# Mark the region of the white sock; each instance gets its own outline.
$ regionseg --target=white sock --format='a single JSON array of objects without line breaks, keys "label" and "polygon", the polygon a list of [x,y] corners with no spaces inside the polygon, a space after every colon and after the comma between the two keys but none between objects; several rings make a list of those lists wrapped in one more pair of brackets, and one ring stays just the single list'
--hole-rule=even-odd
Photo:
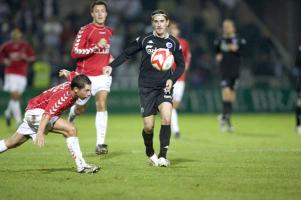
[{"label": "white sock", "polygon": [[178,119],[178,115],[176,109],[173,108],[172,110],[171,121],[171,129],[172,133],[175,133],[180,131],[179,128]]},{"label": "white sock", "polygon": [[83,166],[87,165],[82,155],[82,153],[80,147],[79,142],[77,137],[70,137],[66,138],[66,141],[68,149],[72,156],[72,157],[75,161],[77,168],[78,171],[80,171],[85,167]]},{"label": "white sock", "polygon": [[72,123],[73,123],[76,117],[75,111],[76,107],[76,105],[73,105],[70,109],[70,111],[68,117],[68,121]]},{"label": "white sock", "polygon": [[16,124],[20,124],[21,120],[21,110],[20,101],[16,100],[10,100],[12,101],[11,104],[11,109],[14,117],[16,121]]},{"label": "white sock", "polygon": [[100,144],[104,144],[105,140],[105,138],[107,130],[108,114],[108,112],[106,111],[102,112],[97,112],[96,114],[95,123],[97,135],[97,138],[96,145]]},{"label": "white sock", "polygon": [[10,100],[8,103],[7,107],[5,111],[6,118],[7,117],[11,117],[12,109],[11,104],[12,106],[12,101],[14,100]]},{"label": "white sock", "polygon": [[4,140],[1,140],[0,143],[0,153],[4,152],[8,149],[6,145]]}]

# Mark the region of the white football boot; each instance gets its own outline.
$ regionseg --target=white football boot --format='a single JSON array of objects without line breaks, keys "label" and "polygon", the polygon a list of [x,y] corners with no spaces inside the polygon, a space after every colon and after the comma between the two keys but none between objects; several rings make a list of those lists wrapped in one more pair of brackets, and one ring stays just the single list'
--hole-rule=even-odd
[{"label": "white football boot", "polygon": [[158,159],[158,166],[162,167],[166,167],[170,166],[170,161],[165,158],[161,157]]},{"label": "white football boot", "polygon": [[92,173],[97,173],[100,169],[100,167],[92,164],[87,164],[83,167],[84,168],[78,169],[78,173],[87,173],[85,174]]},{"label": "white football boot", "polygon": [[155,153],[150,157],[149,158],[149,164],[152,166],[156,166],[157,168],[158,164],[158,158],[156,154]]},{"label": "white football boot", "polygon": [[301,135],[301,126],[296,126],[296,133],[300,135]]},{"label": "white football boot", "polygon": [[218,119],[217,117],[220,129],[221,132],[224,133],[227,131],[227,127],[226,122],[223,118],[221,113],[219,116],[218,114]]}]

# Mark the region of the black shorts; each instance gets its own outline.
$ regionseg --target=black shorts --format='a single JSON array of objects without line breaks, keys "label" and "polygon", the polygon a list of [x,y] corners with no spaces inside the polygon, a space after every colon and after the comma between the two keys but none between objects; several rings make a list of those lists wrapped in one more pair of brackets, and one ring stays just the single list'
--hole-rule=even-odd
[{"label": "black shorts", "polygon": [[164,102],[170,102],[172,105],[172,90],[170,93],[166,93],[164,90],[164,88],[157,89],[151,88],[146,88],[140,87],[139,90],[140,103],[141,113],[142,116],[145,117],[157,114],[159,105]]},{"label": "black shorts", "polygon": [[237,86],[238,82],[238,78],[225,78],[227,79],[223,79],[220,83],[220,85],[222,88],[223,89],[227,87],[228,87],[232,90],[235,90]]}]

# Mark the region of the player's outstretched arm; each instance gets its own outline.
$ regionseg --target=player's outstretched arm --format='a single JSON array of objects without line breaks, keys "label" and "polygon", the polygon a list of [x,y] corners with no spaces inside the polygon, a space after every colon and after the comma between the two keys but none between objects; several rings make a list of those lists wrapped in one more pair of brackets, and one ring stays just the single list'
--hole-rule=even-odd
[{"label": "player's outstretched arm", "polygon": [[48,114],[44,114],[43,113],[42,118],[40,122],[39,129],[38,127],[36,139],[34,142],[34,143],[40,147],[43,147],[45,143],[45,135],[44,133],[47,125],[50,119],[50,115]]}]

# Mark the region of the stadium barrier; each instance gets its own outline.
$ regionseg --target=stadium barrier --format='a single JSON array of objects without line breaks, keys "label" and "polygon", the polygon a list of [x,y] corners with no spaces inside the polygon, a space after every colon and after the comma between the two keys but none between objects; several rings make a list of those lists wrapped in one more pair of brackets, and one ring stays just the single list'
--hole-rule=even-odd
[{"label": "stadium barrier", "polygon": [[[271,89],[253,88],[251,89],[241,89],[237,91],[236,103],[234,105],[234,111],[239,112],[292,112],[295,106],[297,96],[294,90],[290,89]],[[210,89],[194,90],[188,88],[185,92],[181,108],[181,112],[202,113],[211,113],[220,112],[222,108],[220,89]],[[138,92],[136,90],[126,91],[124,90],[120,91],[112,90],[109,96],[108,103],[108,108],[111,113],[140,113]],[[23,96],[22,106],[24,109],[29,99],[40,93],[43,90],[31,89],[25,92]],[[7,93],[0,91],[0,109],[3,113],[6,107],[9,97]],[[94,102],[92,99],[88,102],[86,112],[89,113],[95,113],[95,107]]]}]

